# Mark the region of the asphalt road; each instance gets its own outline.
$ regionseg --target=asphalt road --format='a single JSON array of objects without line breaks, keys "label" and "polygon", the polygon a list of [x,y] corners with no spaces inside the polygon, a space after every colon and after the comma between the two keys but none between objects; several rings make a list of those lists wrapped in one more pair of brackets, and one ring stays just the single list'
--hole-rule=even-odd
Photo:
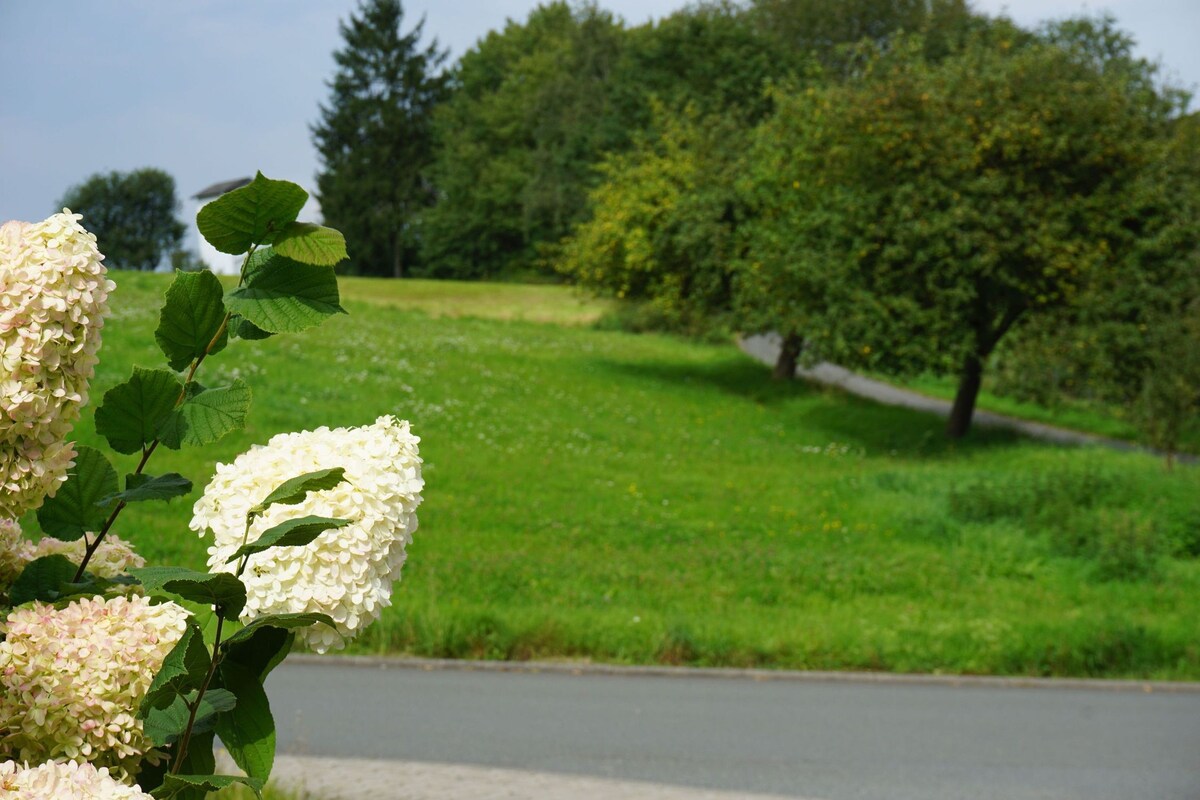
[{"label": "asphalt road", "polygon": [[1075,798],[1082,800],[1200,800],[1200,693],[1070,688],[1025,688],[833,681],[505,672],[299,663],[282,665],[268,682],[282,753],[470,764],[832,800],[1009,800]]}]

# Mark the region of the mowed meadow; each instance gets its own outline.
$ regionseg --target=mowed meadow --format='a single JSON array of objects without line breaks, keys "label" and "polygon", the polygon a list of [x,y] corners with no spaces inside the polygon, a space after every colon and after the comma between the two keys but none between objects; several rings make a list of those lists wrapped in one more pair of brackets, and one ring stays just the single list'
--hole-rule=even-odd
[{"label": "mowed meadow", "polygon": [[[355,650],[455,658],[583,660],[723,666],[1198,679],[1200,669],[1200,469],[1185,465],[1170,472],[1153,456],[1044,445],[1001,432],[976,430],[963,443],[948,444],[939,418],[862,401],[803,383],[779,384],[730,344],[698,344],[673,337],[602,330],[593,325],[607,307],[560,287],[344,279],[343,300],[349,312],[303,335],[236,343],[202,366],[196,378],[211,387],[242,376],[256,392],[247,428],[206,449],[156,452],[149,472],[179,471],[197,481],[196,491],[180,502],[132,505],[115,529],[152,562],[203,567],[206,542],[187,529],[191,507],[218,460],[225,461],[279,431],[365,424],[386,413],[409,419],[422,439],[426,486],[421,522],[392,605]],[[169,276],[114,272],[117,285],[90,407],[78,429],[80,442],[96,443],[91,418],[105,390],[127,377],[133,364],[158,364],[153,332]]]}]

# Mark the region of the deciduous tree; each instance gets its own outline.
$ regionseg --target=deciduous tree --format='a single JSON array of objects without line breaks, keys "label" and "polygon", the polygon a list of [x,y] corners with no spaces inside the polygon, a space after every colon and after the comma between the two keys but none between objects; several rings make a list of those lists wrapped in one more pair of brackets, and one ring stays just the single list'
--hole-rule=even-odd
[{"label": "deciduous tree", "polygon": [[1023,321],[1071,303],[1095,276],[1119,262],[1124,241],[1113,232],[1114,209],[1122,209],[1168,121],[1169,105],[1130,82],[1129,75],[1099,68],[1092,52],[1069,41],[1048,41],[999,20],[942,60],[927,59],[921,38],[907,39],[869,57],[860,74],[842,82],[808,86],[778,95],[779,113],[761,131],[751,192],[757,211],[739,284],[744,302],[781,330],[801,330],[813,355],[899,374],[933,370],[957,375],[960,383],[946,431],[953,438],[967,433],[986,362],[1007,333]]},{"label": "deciduous tree", "polygon": [[434,172],[439,196],[437,205],[424,217],[425,253],[431,274],[467,278],[492,276],[530,270],[539,259],[542,246],[555,244],[585,213],[587,189],[596,181],[592,170],[602,154],[625,140],[628,132],[615,119],[610,97],[611,75],[622,45],[622,27],[610,14],[588,4],[573,9],[563,1],[537,7],[523,23],[510,21],[503,31],[493,31],[462,57],[455,71],[455,95],[437,115],[439,150]]},{"label": "deciduous tree", "polygon": [[174,178],[163,170],[151,167],[125,172],[96,173],[82,183],[69,189],[58,205],[59,209],[66,207],[82,215],[87,226],[103,244],[109,266],[122,269],[155,270],[179,246],[185,231],[184,225],[175,216],[179,208]]}]

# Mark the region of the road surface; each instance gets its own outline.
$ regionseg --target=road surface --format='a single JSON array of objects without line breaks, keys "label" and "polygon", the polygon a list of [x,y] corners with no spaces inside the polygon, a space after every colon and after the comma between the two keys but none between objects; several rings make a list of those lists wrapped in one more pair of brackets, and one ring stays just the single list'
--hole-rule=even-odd
[{"label": "road surface", "polygon": [[1017,688],[989,685],[821,680],[615,674],[526,673],[302,661],[281,666],[268,682],[282,753],[473,765],[822,800],[955,800],[1078,798],[1082,800],[1197,800],[1200,796],[1200,691],[1093,688]]}]

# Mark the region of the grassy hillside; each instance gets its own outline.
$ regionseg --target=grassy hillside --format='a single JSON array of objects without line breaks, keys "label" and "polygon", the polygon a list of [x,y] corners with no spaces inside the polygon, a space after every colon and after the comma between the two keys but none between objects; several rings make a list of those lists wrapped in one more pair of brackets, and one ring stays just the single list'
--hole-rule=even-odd
[{"label": "grassy hillside", "polygon": [[[800,385],[781,386],[732,347],[526,321],[521,316],[583,323],[604,309],[551,286],[530,288],[538,314],[527,313],[522,287],[349,281],[345,292],[350,313],[309,334],[237,345],[204,365],[200,379],[211,386],[240,374],[256,392],[249,429],[206,450],[155,454],[152,471],[179,470],[204,485],[213,465],[282,430],[367,423],[385,412],[409,418],[423,441],[427,486],[419,530],[393,606],[358,648],[436,656],[500,658],[587,658],[606,661],[1027,674],[1200,678],[1200,562],[1200,471],[1188,467],[1171,473],[1146,456],[1056,448],[981,430],[954,447],[941,438],[941,420]],[[120,273],[94,398],[139,364],[158,364],[152,336],[164,277]],[[117,529],[151,559],[201,566],[206,544],[185,528],[194,494],[185,501],[132,508]],[[79,438],[92,442],[89,412]]]}]

